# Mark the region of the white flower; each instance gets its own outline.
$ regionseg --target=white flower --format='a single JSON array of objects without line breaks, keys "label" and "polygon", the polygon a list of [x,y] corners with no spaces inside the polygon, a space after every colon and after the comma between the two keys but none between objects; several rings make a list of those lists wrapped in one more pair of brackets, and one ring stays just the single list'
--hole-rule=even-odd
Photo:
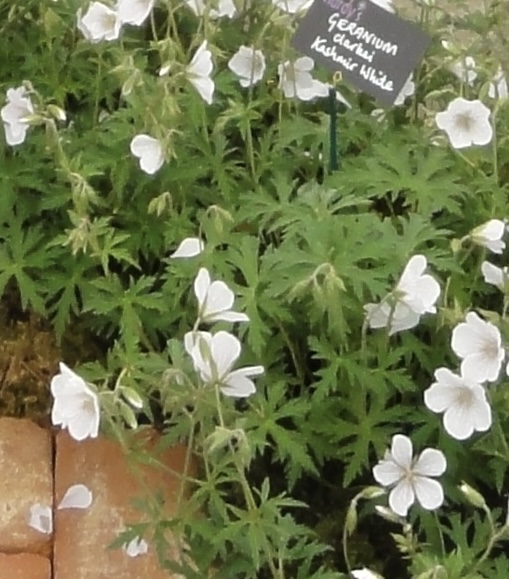
[{"label": "white flower", "polygon": [[217,384],[222,393],[226,396],[238,398],[248,397],[256,392],[256,388],[250,377],[261,375],[264,371],[263,366],[250,366],[231,371],[241,352],[241,346],[239,340],[234,336],[224,331],[220,331],[213,335],[207,332],[188,332],[183,339],[186,350],[192,359],[195,370],[199,373],[202,380],[208,384]]},{"label": "white flower", "polygon": [[424,273],[427,267],[427,261],[425,256],[418,254],[410,258],[393,292],[379,304],[369,304],[365,305],[369,327],[373,329],[390,326],[389,335],[414,327],[418,324],[421,315],[436,312],[435,304],[440,294],[440,287],[437,281],[430,275]]},{"label": "white flower", "polygon": [[500,67],[490,83],[488,93],[488,97],[495,99],[504,99],[508,98],[509,94],[507,81],[505,75]]},{"label": "white flower", "polygon": [[505,354],[500,333],[497,327],[491,323],[483,320],[474,312],[469,312],[466,317],[466,321],[459,324],[455,327],[452,333],[451,347],[457,356],[462,359],[461,368],[461,374],[469,380],[481,383],[485,381],[493,382],[497,380]]},{"label": "white flower", "polygon": [[[209,17],[212,19],[217,19],[224,16],[231,18],[236,14],[236,8],[233,0],[217,0],[217,9],[213,8],[209,9]],[[203,15],[207,6],[207,0],[184,0],[187,5],[199,16]]]},{"label": "white flower", "polygon": [[254,85],[262,79],[266,68],[265,58],[261,50],[256,50],[252,47],[242,45],[237,52],[228,63],[230,70],[239,77],[239,81],[242,87],[248,87]]},{"label": "white flower", "polygon": [[173,258],[190,258],[199,255],[203,251],[204,247],[204,242],[197,238],[185,238],[179,245],[177,249],[168,257]]},{"label": "white flower", "polygon": [[118,39],[120,33],[121,25],[117,12],[100,2],[92,2],[86,14],[82,16],[81,7],[77,13],[77,24],[78,28],[86,39],[94,44],[104,40],[110,41]]},{"label": "white flower", "polygon": [[91,506],[93,499],[92,493],[84,484],[76,484],[69,487],[57,508],[58,510],[65,509],[86,509]]},{"label": "white flower", "polygon": [[239,322],[250,321],[246,314],[231,311],[234,301],[234,292],[222,281],[216,281],[212,282],[208,270],[201,267],[194,282],[194,290],[198,303],[199,308],[198,319],[202,322],[212,323],[218,321]]},{"label": "white flower", "polygon": [[139,26],[146,20],[154,6],[154,0],[117,0],[117,11],[119,20],[123,24],[129,24]]},{"label": "white flower", "polygon": [[148,551],[148,546],[147,542],[143,539],[139,537],[136,537],[128,543],[123,545],[123,549],[129,557],[135,557],[146,554]]},{"label": "white flower", "polygon": [[160,169],[164,162],[164,153],[160,141],[146,134],[137,134],[132,140],[130,144],[131,153],[140,160],[140,168],[146,173],[152,175],[156,173]]},{"label": "white flower", "polygon": [[404,104],[406,98],[413,95],[415,92],[415,83],[413,82],[412,75],[410,75],[397,97],[394,103],[395,106],[399,106]]},{"label": "white flower", "polygon": [[494,285],[502,291],[509,287],[509,276],[508,267],[500,268],[490,263],[491,262],[484,261],[481,266],[481,270],[483,274],[484,280],[486,283]]},{"label": "white flower", "polygon": [[371,0],[371,2],[392,13],[396,12],[395,11],[394,6],[393,8],[392,0]]},{"label": "white flower", "polygon": [[53,377],[51,381],[51,390],[54,400],[51,417],[53,425],[61,425],[63,429],[67,428],[71,437],[79,441],[83,440],[88,437],[94,438],[98,436],[100,417],[100,411],[98,397],[87,385],[83,379],[72,371],[64,364],[60,362],[60,373]]},{"label": "white flower", "polygon": [[355,579],[379,579],[380,577],[379,575],[373,572],[366,568],[362,569],[357,570],[353,570],[352,569],[351,574],[354,578]]},{"label": "white flower", "polygon": [[196,51],[191,62],[187,68],[187,74],[188,78],[205,102],[211,105],[215,86],[213,81],[210,77],[213,69],[212,56],[211,52],[207,48],[207,41],[204,41]]},{"label": "white flower", "polygon": [[389,506],[398,515],[405,517],[410,506],[414,503],[416,498],[422,507],[427,510],[434,510],[441,506],[444,500],[443,489],[438,482],[430,478],[442,475],[446,469],[446,459],[442,452],[436,449],[426,448],[417,459],[413,459],[413,451],[411,439],[403,435],[395,435],[392,439],[391,451],[386,451],[384,458],[373,469],[373,474],[376,481],[383,486],[393,486],[389,496]]},{"label": "white flower", "polygon": [[274,5],[283,10],[287,12],[292,14],[305,9],[309,8],[313,2],[313,0],[272,0]]},{"label": "white flower", "polygon": [[463,59],[454,63],[451,68],[452,72],[464,83],[467,83],[468,85],[472,85],[474,80],[477,78],[477,74],[475,71],[476,64],[474,58],[468,56]]},{"label": "white flower", "polygon": [[444,414],[443,419],[444,427],[448,434],[457,440],[464,440],[470,437],[474,431],[484,432],[490,428],[492,422],[491,409],[487,401],[485,391],[482,385],[468,377],[458,376],[446,368],[439,368],[434,373],[436,381],[424,392],[424,400],[426,405],[431,411]]},{"label": "white flower", "polygon": [[29,526],[38,531],[45,534],[51,534],[53,531],[53,515],[51,506],[43,505],[39,503],[35,503],[30,509],[28,522]]},{"label": "white flower", "polygon": [[283,91],[285,97],[290,98],[296,97],[301,100],[306,101],[310,100],[316,97],[324,97],[328,95],[329,85],[314,79],[310,72],[314,67],[314,61],[310,58],[306,56],[296,59],[293,63],[289,61],[278,65],[279,83],[278,87]]},{"label": "white flower", "polygon": [[11,146],[17,145],[24,142],[29,126],[25,120],[30,115],[34,113],[34,109],[31,100],[25,87],[21,86],[15,89],[13,88],[8,89],[6,94],[7,98],[7,104],[2,108],[0,113],[4,126],[5,135],[7,144]]},{"label": "white flower", "polygon": [[435,120],[438,127],[445,130],[452,146],[457,149],[468,147],[474,145],[486,145],[491,141],[493,134],[493,130],[489,121],[490,114],[490,110],[478,99],[471,101],[459,97],[450,102],[446,110],[436,114]]},{"label": "white flower", "polygon": [[505,233],[505,225],[504,221],[496,219],[492,219],[487,222],[475,228],[469,235],[473,242],[488,249],[494,253],[501,254],[506,246],[505,242],[502,239]]}]

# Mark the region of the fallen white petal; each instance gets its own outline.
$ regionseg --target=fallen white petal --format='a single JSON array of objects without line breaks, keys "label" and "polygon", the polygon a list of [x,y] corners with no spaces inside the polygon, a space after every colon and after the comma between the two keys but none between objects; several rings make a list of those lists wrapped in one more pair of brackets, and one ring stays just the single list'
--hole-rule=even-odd
[{"label": "fallen white petal", "polygon": [[39,503],[35,503],[30,509],[30,513],[28,522],[29,526],[38,531],[45,534],[51,534],[53,530],[53,515],[51,507],[46,505],[42,505]]},{"label": "fallen white petal", "polygon": [[93,499],[92,493],[84,484],[77,484],[70,487],[66,492],[58,507],[59,510],[72,508],[79,509],[85,509],[91,506]]},{"label": "fallen white petal", "polygon": [[148,546],[147,542],[143,539],[139,537],[136,537],[129,542],[129,543],[124,545],[123,548],[125,552],[128,556],[133,558],[142,555],[146,554],[148,550]]}]

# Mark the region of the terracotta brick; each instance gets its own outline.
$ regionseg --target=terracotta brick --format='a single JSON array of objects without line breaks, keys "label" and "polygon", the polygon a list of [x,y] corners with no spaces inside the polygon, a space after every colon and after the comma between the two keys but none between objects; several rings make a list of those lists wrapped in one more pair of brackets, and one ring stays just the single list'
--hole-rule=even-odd
[{"label": "terracotta brick", "polygon": [[[119,444],[102,437],[78,442],[71,439],[66,432],[59,432],[56,439],[55,500],[57,506],[71,484],[85,484],[93,494],[93,504],[86,510],[72,509],[55,510],[54,579],[104,579],[114,577],[118,579],[168,579],[173,576],[159,568],[154,545],[149,544],[148,553],[134,558],[129,557],[122,549],[107,550],[107,547],[127,525],[147,521],[147,514],[134,508],[131,503],[133,499],[147,497],[147,489],[164,492],[166,516],[170,517],[175,511],[175,499],[181,480],[163,469],[144,466],[127,459]],[[164,451],[157,459],[177,472],[183,472],[185,460],[185,447],[180,445]],[[146,445],[152,449],[158,438],[152,431],[147,431]]]},{"label": "terracotta brick", "polygon": [[23,553],[24,554],[0,554],[0,579],[51,579],[51,567],[49,559],[40,555]]},{"label": "terracotta brick", "polygon": [[28,524],[30,509],[36,503],[51,506],[53,502],[52,445],[50,432],[25,419],[1,418],[0,423],[0,489],[0,551],[6,553],[16,553],[23,552],[49,555],[51,548],[51,536],[31,528]]}]

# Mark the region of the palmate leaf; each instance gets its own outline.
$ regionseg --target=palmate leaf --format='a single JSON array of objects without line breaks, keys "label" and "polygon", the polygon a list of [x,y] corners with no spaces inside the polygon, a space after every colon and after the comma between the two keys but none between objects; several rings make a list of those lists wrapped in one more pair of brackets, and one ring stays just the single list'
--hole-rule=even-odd
[{"label": "palmate leaf", "polygon": [[41,282],[54,262],[55,249],[44,247],[44,233],[40,227],[32,227],[24,229],[21,222],[14,215],[9,219],[9,224],[4,226],[0,232],[0,295],[2,295],[9,280],[14,279],[20,294],[22,308],[25,309],[29,306],[39,313],[45,313],[44,297],[45,293]]},{"label": "palmate leaf", "polygon": [[309,443],[298,428],[298,424],[304,422],[309,411],[309,402],[303,397],[288,399],[288,386],[286,380],[273,380],[266,391],[266,398],[257,397],[253,404],[253,411],[247,418],[246,429],[249,434],[250,443],[261,452],[268,446],[273,448],[275,459],[284,464],[290,486],[294,485],[297,479],[303,472],[318,473],[310,454]]}]

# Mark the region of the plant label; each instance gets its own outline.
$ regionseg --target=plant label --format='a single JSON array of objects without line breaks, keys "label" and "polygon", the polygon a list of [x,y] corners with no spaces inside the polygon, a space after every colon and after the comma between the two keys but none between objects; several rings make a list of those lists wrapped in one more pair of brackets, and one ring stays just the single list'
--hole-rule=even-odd
[{"label": "plant label", "polygon": [[359,89],[373,96],[384,105],[391,107],[412,71],[420,60],[431,39],[417,26],[400,18],[368,0],[315,0],[302,20],[292,40],[293,46],[299,51],[335,72],[340,71],[344,77]]}]

